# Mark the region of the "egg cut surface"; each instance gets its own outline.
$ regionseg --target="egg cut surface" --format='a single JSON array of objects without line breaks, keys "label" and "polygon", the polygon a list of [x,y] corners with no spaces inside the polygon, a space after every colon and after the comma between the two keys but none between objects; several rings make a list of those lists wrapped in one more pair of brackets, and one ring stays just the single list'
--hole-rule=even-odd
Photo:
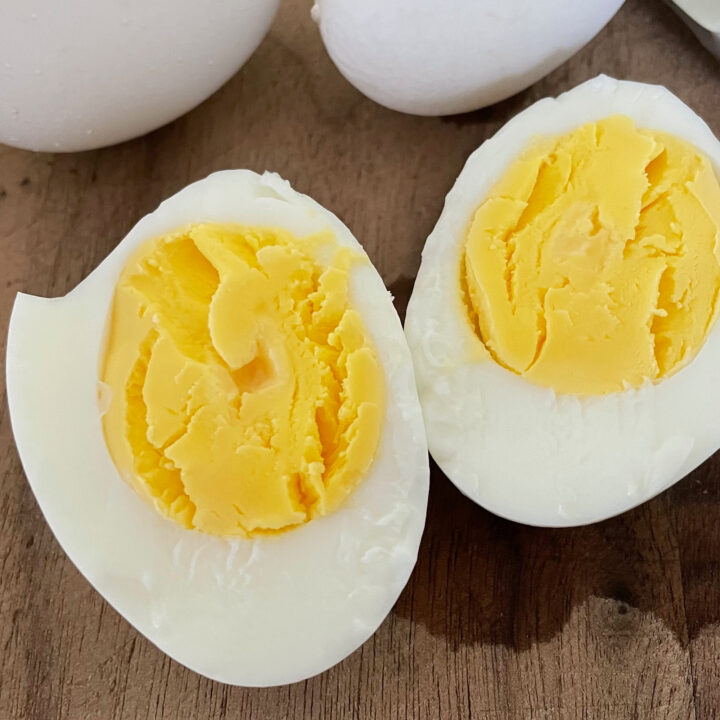
[{"label": "egg cut surface", "polygon": [[273,174],[227,170],[190,185],[143,219],[91,275],[64,298],[46,299],[19,294],[13,311],[8,342],[7,387],[13,430],[26,474],[46,519],[67,555],[110,604],[164,652],[193,670],[226,683],[249,686],[279,685],[305,679],[334,665],[365,641],[388,614],[415,565],[426,512],[429,472],[425,437],[409,351],[389,293],[356,239],[335,216]]},{"label": "egg cut surface", "polygon": [[427,242],[405,322],[432,456],[461,491],[492,512],[513,520],[541,526],[568,526],[598,521],[642,503],[684,477],[720,447],[720,331],[717,323],[720,289],[720,143],[697,115],[666,89],[600,76],[554,99],[543,99],[513,119],[471,156],[447,198],[442,215]]},{"label": "egg cut surface", "polygon": [[595,36],[622,6],[624,0],[595,0],[591,2],[568,2],[564,0],[447,0],[443,2],[436,0],[315,0],[313,13],[328,53],[343,76],[363,94],[385,107],[407,113],[428,116],[446,115],[471,111],[502,100],[526,88],[562,64]]}]

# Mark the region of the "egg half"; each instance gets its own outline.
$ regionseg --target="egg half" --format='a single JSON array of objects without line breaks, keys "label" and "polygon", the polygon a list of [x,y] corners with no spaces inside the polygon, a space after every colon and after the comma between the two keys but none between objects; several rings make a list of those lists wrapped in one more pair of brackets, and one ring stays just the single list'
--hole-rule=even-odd
[{"label": "egg half", "polygon": [[242,0],[230,4],[221,0],[181,3],[170,0],[109,0],[99,3],[92,0],[69,0],[60,4],[51,0],[6,0],[0,7],[0,142],[30,150],[54,152],[80,151],[115,144],[148,132],[177,118],[210,96],[244,64],[267,34],[280,0]]},{"label": "egg half", "polygon": [[564,0],[448,0],[441,2],[434,0],[316,0],[313,10],[326,49],[339,70],[351,84],[374,101],[391,109],[413,114],[431,116],[461,113],[487,106],[510,96],[529,86],[562,64],[595,36],[622,5],[623,0],[595,0],[591,2],[568,2]]},{"label": "egg half", "polygon": [[276,176],[237,170],[217,173],[180,191],[139,222],[107,259],[68,295],[54,300],[19,294],[12,313],[7,352],[7,388],[13,430],[27,478],[50,527],[70,559],[114,608],[166,654],[201,674],[233,685],[264,686],[296,682],[329,668],[361,645],[386,617],[413,569],[424,524],[429,476],[426,441],[408,347],[388,291],[354,236],[335,216]]},{"label": "egg half", "polygon": [[720,281],[720,144],[704,122],[665,88],[599,76],[554,99],[543,99],[518,115],[471,155],[446,200],[444,210],[425,246],[406,321],[431,454],[448,477],[470,498],[500,516],[538,526],[569,526],[598,521],[642,503],[680,480],[720,447],[720,329],[717,322]]}]

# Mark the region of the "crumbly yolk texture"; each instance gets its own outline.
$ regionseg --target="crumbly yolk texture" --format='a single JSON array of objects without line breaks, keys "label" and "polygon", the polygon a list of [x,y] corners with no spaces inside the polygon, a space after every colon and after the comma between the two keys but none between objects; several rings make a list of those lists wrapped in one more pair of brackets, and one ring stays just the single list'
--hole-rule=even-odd
[{"label": "crumbly yolk texture", "polygon": [[564,394],[597,395],[620,391],[669,376],[689,362],[699,350],[718,315],[720,280],[720,187],[707,158],[689,143],[664,133],[638,129],[628,117],[614,116],[583,126],[563,136],[536,142],[510,166],[474,215],[466,237],[461,272],[461,287],[471,323],[495,361],[529,380]]},{"label": "crumbly yolk texture", "polygon": [[379,441],[385,405],[384,377],[376,351],[360,317],[349,302],[349,272],[360,255],[339,246],[330,233],[299,239],[283,229],[201,224],[146,243],[128,263],[116,287],[101,378],[110,390],[110,404],[102,419],[107,446],[120,473],[163,514],[184,526],[220,536],[250,536],[283,531],[335,510],[355,488],[372,463]]}]

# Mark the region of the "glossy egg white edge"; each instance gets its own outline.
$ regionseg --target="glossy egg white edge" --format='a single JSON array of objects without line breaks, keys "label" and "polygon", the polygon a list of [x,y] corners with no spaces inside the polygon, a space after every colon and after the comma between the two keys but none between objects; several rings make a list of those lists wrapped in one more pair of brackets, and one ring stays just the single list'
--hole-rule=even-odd
[{"label": "glossy egg white edge", "polygon": [[639,127],[668,132],[691,142],[706,154],[720,177],[720,144],[703,120],[665,88],[599,76],[554,99],[542,99],[515,117],[471,155],[447,197],[443,211],[423,250],[421,265],[407,311],[405,328],[413,357],[431,454],[443,471],[466,496],[501,517],[538,526],[570,526],[594,522],[628,510],[668,488],[708,458],[720,445],[720,325],[716,324],[694,361],[677,373],[654,386],[649,382],[639,389],[582,399],[537,386],[490,360],[477,361],[479,341],[469,323],[460,297],[459,276],[463,241],[474,212],[504,171],[535,136],[563,134],[585,123],[618,113],[632,117]]},{"label": "glossy egg white edge", "polygon": [[281,0],[209,0],[179,3],[174,0],[66,0],[5,0],[0,7],[0,142],[25,149],[52,152],[80,151],[115,144],[154,130],[194,108],[224,84],[251,56],[269,30]]},{"label": "glossy egg white edge", "polygon": [[178,662],[214,680],[246,686],[266,686],[296,682],[325,670],[349,655],[373,634],[391,609],[414,568],[425,519],[429,478],[427,447],[408,346],[390,295],[370,262],[352,269],[351,302],[360,312],[378,350],[387,381],[387,409],[381,443],[369,473],[339,510],[280,536],[254,539],[223,539],[184,529],[161,516],[120,478],[105,445],[98,406],[98,372],[107,318],[116,282],[129,257],[140,243],[191,223],[206,221],[281,226],[300,236],[330,228],[339,242],[365,254],[358,242],[337,217],[275,175],[238,170],[218,172],[183,189],[141,220],[98,268],[66,296],[53,300],[19,294],[12,312],[7,351],[7,389],[13,431],[26,475],[49,526],[70,559],[111,605],[152,642]]},{"label": "glossy egg white edge", "polygon": [[455,114],[477,109],[506,98],[529,86],[559,66],[586,44],[604,27],[625,0],[594,0],[590,2],[569,2],[565,0],[504,0],[500,3],[477,0],[362,0],[314,0],[313,17],[318,23],[325,47],[341,74],[367,97],[388,108],[407,113],[429,116]]}]

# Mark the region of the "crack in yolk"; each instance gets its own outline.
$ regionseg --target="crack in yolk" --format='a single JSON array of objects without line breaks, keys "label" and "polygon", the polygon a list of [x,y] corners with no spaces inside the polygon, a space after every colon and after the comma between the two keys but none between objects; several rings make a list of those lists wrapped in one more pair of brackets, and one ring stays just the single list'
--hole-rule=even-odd
[{"label": "crack in yolk", "polygon": [[474,215],[465,240],[459,286],[471,324],[493,358],[504,367],[536,383],[562,393],[597,395],[620,391],[669,376],[691,361],[699,350],[719,313],[720,275],[720,187],[707,158],[687,142],[663,133],[637,129],[628,117],[614,116],[583,126],[561,137],[539,140],[514,161]]},{"label": "crack in yolk", "polygon": [[[162,513],[184,526],[220,536],[251,536],[282,531],[334,511],[355,488],[369,468],[378,447],[384,411],[384,378],[376,352],[358,313],[349,306],[349,270],[358,257],[327,234],[300,239],[281,229],[206,224],[193,226],[143,245],[128,263],[116,287],[101,380],[111,388],[111,401],[103,420],[106,443],[121,474]],[[333,260],[322,267],[315,259],[321,253]]]}]

